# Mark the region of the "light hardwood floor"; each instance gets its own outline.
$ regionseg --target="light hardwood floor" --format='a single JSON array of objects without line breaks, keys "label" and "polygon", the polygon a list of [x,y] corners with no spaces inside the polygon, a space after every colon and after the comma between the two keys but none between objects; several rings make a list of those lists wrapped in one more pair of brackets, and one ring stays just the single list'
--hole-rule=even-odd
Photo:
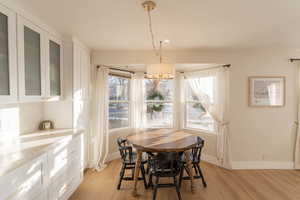
[{"label": "light hardwood floor", "polygon": [[[300,200],[300,171],[290,170],[226,170],[204,162],[201,164],[208,186],[207,188],[203,188],[201,181],[199,179],[195,181],[196,189],[196,194],[191,194],[189,181],[184,181],[181,189],[181,193],[184,200]],[[152,189],[145,190],[141,181],[138,184],[138,190],[141,195],[137,198],[131,196],[133,185],[133,181],[123,181],[121,190],[116,190],[121,164],[119,160],[116,160],[111,162],[107,168],[103,172],[99,173],[90,170],[86,172],[84,181],[70,199],[71,200],[129,200],[133,199],[146,200],[152,199]],[[175,200],[177,199],[175,190],[172,188],[158,189],[157,200]]]}]

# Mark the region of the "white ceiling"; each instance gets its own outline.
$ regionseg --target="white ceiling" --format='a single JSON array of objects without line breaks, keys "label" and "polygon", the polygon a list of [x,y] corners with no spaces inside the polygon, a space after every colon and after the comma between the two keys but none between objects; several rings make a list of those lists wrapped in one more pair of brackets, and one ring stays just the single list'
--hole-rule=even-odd
[{"label": "white ceiling", "polygon": [[[173,49],[237,48],[282,46],[287,47],[300,47],[300,0],[195,0],[156,0],[158,7],[153,13],[153,20],[154,28],[157,40],[170,39],[171,43],[168,48]],[[64,34],[76,36],[90,47],[94,49],[151,49],[150,37],[148,31],[147,20],[145,11],[141,7],[141,0],[9,0],[19,3],[23,8]]]}]

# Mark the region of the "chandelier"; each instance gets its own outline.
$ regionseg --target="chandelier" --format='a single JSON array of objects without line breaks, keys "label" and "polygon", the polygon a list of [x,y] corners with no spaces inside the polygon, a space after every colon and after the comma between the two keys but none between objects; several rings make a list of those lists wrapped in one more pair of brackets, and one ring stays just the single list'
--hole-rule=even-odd
[{"label": "chandelier", "polygon": [[163,44],[169,43],[169,41],[168,40],[162,41],[160,41],[159,46],[159,51],[157,48],[155,43],[155,39],[153,31],[152,24],[151,11],[155,9],[157,7],[156,6],[155,2],[151,1],[144,1],[146,2],[142,3],[143,8],[147,11],[148,17],[149,27],[149,31],[151,36],[153,52],[154,50],[155,54],[155,55],[159,57],[159,63],[157,64],[152,64],[147,66],[147,70],[146,77],[152,79],[171,79],[175,77],[175,69],[174,65],[166,63],[163,62],[162,52]]}]

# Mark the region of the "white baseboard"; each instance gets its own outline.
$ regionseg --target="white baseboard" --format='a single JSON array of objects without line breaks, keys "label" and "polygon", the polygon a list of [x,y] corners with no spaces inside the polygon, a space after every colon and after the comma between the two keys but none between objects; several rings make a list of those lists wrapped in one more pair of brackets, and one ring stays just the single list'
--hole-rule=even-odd
[{"label": "white baseboard", "polygon": [[294,163],[292,162],[282,162],[264,161],[236,161],[232,162],[232,169],[294,169]]},{"label": "white baseboard", "polygon": [[201,160],[202,160],[211,164],[218,165],[218,161],[216,157],[210,155],[204,154],[201,155]]},{"label": "white baseboard", "polygon": [[[208,155],[203,154],[201,157],[202,160],[209,163],[216,165],[218,165],[218,161],[216,157]],[[115,152],[108,154],[106,161],[107,162],[109,162],[120,158],[120,154],[118,150],[117,152]]]},{"label": "white baseboard", "polygon": [[[246,170],[265,169],[295,169],[294,166],[294,162],[282,162],[264,161],[233,161],[232,164],[232,169],[237,170]],[[204,154],[202,154],[202,160],[211,164],[218,165],[218,161],[216,157],[210,155]],[[120,154],[119,151],[108,154],[106,161],[107,162],[111,162],[109,161],[115,160],[120,158]]]},{"label": "white baseboard", "polygon": [[118,151],[116,152],[115,152],[108,154],[107,159],[106,157],[106,162],[109,162],[120,158],[120,152]]}]

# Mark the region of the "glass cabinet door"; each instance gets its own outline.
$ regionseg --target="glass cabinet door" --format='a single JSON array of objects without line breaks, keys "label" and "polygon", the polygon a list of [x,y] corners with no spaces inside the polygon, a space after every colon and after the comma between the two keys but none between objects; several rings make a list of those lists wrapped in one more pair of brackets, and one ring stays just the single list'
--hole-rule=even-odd
[{"label": "glass cabinet door", "polygon": [[0,5],[0,103],[9,103],[17,101],[17,95],[18,89],[17,82],[18,84],[17,63],[16,39],[16,14],[12,11]]},{"label": "glass cabinet door", "polygon": [[60,75],[61,69],[61,46],[57,43],[51,40],[49,42],[49,62],[50,88],[50,96],[60,96],[61,94],[61,73]]},{"label": "glass cabinet door", "polygon": [[0,12],[0,95],[10,95],[10,85],[9,66],[9,49],[8,30],[8,16],[5,15]]},{"label": "glass cabinet door", "polygon": [[42,94],[41,77],[41,38],[40,34],[31,29],[26,26],[24,26],[24,56],[25,78],[25,95],[28,96],[41,96]]},{"label": "glass cabinet door", "polygon": [[46,56],[46,32],[37,25],[19,15],[17,16],[18,32],[17,30],[18,49],[18,63],[19,85],[19,96],[20,100],[25,102],[32,101],[40,101],[46,98],[46,85],[45,87],[46,81],[46,64],[45,60]]}]

